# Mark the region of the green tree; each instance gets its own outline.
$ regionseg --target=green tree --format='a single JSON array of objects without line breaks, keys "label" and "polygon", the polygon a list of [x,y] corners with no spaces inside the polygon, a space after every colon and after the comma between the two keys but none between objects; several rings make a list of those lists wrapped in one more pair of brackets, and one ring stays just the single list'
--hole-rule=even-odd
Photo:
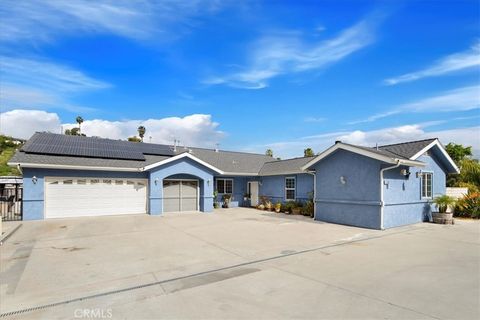
[{"label": "green tree", "polygon": [[[460,169],[462,172],[462,167],[465,160],[469,160],[468,157],[472,156],[471,146],[466,147],[460,144],[453,143],[451,142],[445,146],[445,148],[450,157],[451,157]],[[448,187],[455,187],[464,186],[466,184],[472,183],[463,179],[466,179],[460,174],[448,174],[447,177],[447,183],[446,183]],[[468,167],[469,163],[465,162]]]},{"label": "green tree", "polygon": [[273,157],[273,153],[272,149],[267,149],[265,153],[265,155],[270,156],[268,157]]},{"label": "green tree", "polygon": [[80,133],[80,129],[76,127],[75,127],[71,129],[66,129],[65,131],[65,135],[81,136],[85,136],[85,135]]},{"label": "green tree", "polygon": [[458,166],[466,157],[468,157],[472,155],[472,148],[471,146],[465,147],[463,145],[454,143],[448,143],[445,148],[447,152],[450,156],[455,162]]},{"label": "green tree", "polygon": [[141,139],[136,136],[131,136],[133,137],[128,137],[128,141],[133,142],[141,142]]},{"label": "green tree", "polygon": [[78,128],[78,132],[81,133],[81,125],[84,121],[82,117],[81,116],[77,116],[76,118],[76,122],[77,122],[79,126]]},{"label": "green tree", "polygon": [[146,132],[146,128],[143,126],[139,126],[137,130],[138,130],[138,133],[141,140],[142,143],[143,141],[143,139]]},{"label": "green tree", "polygon": [[315,154],[312,148],[307,148],[305,149],[304,150],[304,157],[311,157],[315,156]]}]

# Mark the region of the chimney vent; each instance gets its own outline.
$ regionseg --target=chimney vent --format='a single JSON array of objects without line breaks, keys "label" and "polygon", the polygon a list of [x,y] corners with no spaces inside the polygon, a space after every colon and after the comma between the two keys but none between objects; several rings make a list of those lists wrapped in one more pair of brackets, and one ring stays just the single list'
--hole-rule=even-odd
[{"label": "chimney vent", "polygon": [[337,140],[336,139],[335,144],[341,143],[343,141],[339,140]]},{"label": "chimney vent", "polygon": [[215,150],[215,152],[219,152],[219,143],[216,143],[215,146],[214,152]]}]

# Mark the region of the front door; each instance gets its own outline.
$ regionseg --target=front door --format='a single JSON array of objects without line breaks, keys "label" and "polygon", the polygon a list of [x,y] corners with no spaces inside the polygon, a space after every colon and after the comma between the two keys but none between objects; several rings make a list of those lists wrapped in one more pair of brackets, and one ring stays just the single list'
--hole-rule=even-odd
[{"label": "front door", "polygon": [[255,208],[258,204],[259,196],[259,186],[257,181],[252,181],[248,183],[250,195],[250,200],[251,206],[255,206]]}]

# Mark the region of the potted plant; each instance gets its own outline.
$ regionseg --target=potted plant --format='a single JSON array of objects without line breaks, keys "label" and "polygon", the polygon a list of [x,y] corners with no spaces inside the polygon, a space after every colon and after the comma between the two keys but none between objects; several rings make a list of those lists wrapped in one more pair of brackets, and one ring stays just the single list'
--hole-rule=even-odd
[{"label": "potted plant", "polygon": [[261,204],[257,206],[257,209],[262,210],[266,209],[264,208],[266,207],[262,204]]},{"label": "potted plant", "polygon": [[216,209],[220,207],[217,199],[218,195],[218,192],[215,190],[213,194],[213,207]]},{"label": "potted plant", "polygon": [[266,200],[265,207],[268,211],[272,211],[273,206],[272,202],[268,200],[267,202]]},{"label": "potted plant", "polygon": [[433,220],[435,223],[448,224],[453,224],[453,212],[447,212],[447,211],[449,207],[453,207],[455,205],[456,201],[455,199],[447,195],[437,196],[433,201],[433,202],[436,206],[438,210],[438,212],[432,212]]},{"label": "potted plant", "polygon": [[231,194],[223,194],[222,198],[223,202],[223,206],[221,207],[225,208],[229,208],[229,203],[231,199]]},{"label": "potted plant", "polygon": [[288,201],[284,206],[284,213],[287,214],[291,214],[293,209],[295,205],[296,204],[292,201]]},{"label": "potted plant", "polygon": [[301,214],[302,213],[302,209],[303,205],[301,202],[295,202],[292,209],[292,214],[297,215]]},{"label": "potted plant", "polygon": [[281,202],[277,202],[274,207],[275,208],[275,212],[278,213],[280,213],[282,207],[282,203]]}]

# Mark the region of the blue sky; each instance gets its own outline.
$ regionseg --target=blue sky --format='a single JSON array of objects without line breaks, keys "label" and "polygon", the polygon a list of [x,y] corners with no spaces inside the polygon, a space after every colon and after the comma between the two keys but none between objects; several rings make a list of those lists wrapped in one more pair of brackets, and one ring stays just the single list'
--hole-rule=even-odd
[{"label": "blue sky", "polygon": [[320,152],[338,139],[353,143],[372,145],[439,136],[444,144],[452,141],[474,146],[476,154],[480,154],[480,9],[477,1],[294,1],[246,1],[241,3],[224,1],[61,1],[56,0],[16,2],[7,0],[0,3],[1,107],[0,132],[26,138],[35,131],[60,131],[71,126],[77,114],[84,116],[84,133],[118,139],[134,135],[139,124],[145,125],[152,142],[171,143],[176,138],[187,144],[213,148],[217,142],[222,149],[263,152],[269,147],[280,157],[300,156],[306,146]]}]

